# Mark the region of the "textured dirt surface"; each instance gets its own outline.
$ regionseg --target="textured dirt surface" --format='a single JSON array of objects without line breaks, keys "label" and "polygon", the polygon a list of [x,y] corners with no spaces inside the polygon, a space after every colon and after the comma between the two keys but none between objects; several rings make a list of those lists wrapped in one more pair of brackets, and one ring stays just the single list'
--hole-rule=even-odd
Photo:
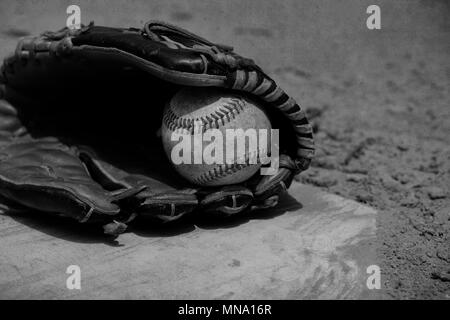
[{"label": "textured dirt surface", "polygon": [[[83,24],[95,19],[98,24],[118,26],[139,26],[148,19],[162,19],[185,27],[217,42],[233,44],[238,52],[254,58],[292,95],[307,109],[316,131],[317,156],[310,170],[299,176],[299,180],[371,206],[379,211],[377,226],[378,252],[382,275],[383,289],[385,298],[424,299],[450,299],[450,293],[450,87],[450,7],[448,1],[376,1],[381,8],[382,30],[368,30],[365,25],[367,6],[374,3],[365,0],[329,1],[207,1],[172,1],[100,1],[96,2],[80,1]],[[17,37],[47,29],[59,29],[65,22],[65,4],[54,1],[1,1],[0,6],[0,56],[12,51]]]},{"label": "textured dirt surface", "polygon": [[318,151],[311,170],[302,175],[299,180],[369,205],[379,210],[378,230],[379,253],[385,289],[388,296],[396,298],[450,298],[450,253],[449,244],[450,218],[448,189],[450,185],[449,104],[449,69],[433,69],[433,63],[415,57],[407,50],[402,58],[387,61],[378,71],[379,75],[361,78],[339,76],[325,81],[313,79],[307,81],[308,85],[320,87],[331,96],[330,100],[317,105],[318,98],[311,101],[315,106],[308,109],[316,126]]},{"label": "textured dirt surface", "polygon": [[[390,38],[383,42],[383,47],[388,43],[393,46],[375,59],[362,50],[360,58],[361,64],[349,70],[328,75],[313,75],[300,70],[291,70],[292,74],[284,72],[280,76],[287,81],[293,76],[301,77],[302,99],[315,126],[318,151],[311,170],[299,177],[300,181],[312,184],[334,193],[365,203],[379,210],[378,229],[378,250],[383,278],[383,287],[386,298],[431,299],[450,299],[450,293],[450,122],[450,46],[443,39],[450,36],[448,24],[437,25],[431,20],[421,28],[435,27],[433,35],[423,35],[415,37],[408,42],[392,42]],[[444,12],[450,13],[447,6],[436,4]]]}]

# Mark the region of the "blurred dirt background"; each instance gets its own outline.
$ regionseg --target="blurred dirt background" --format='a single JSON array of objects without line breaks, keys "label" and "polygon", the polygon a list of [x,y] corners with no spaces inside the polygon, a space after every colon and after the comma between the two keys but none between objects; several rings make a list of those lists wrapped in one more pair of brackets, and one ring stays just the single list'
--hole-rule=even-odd
[{"label": "blurred dirt background", "polygon": [[[0,58],[14,50],[18,37],[62,28],[67,20],[66,7],[72,3],[80,6],[82,23],[87,24],[93,19],[97,25],[141,27],[148,19],[160,19],[179,25],[214,41],[233,45],[240,54],[254,58],[290,94],[306,109],[314,125],[317,153],[311,168],[297,179],[378,209],[378,259],[381,267],[383,296],[387,298],[422,299],[450,299],[450,293],[450,2],[408,0],[385,1],[347,0],[274,1],[266,0],[184,0],[145,1],[141,0],[105,1],[0,0]],[[367,30],[366,25],[366,8],[373,3],[381,7],[381,30]]]}]

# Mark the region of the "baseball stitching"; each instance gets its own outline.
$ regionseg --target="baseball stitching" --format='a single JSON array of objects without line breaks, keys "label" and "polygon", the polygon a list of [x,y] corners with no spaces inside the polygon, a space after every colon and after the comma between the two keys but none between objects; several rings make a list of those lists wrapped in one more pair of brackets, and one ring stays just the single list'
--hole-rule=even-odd
[{"label": "baseball stitching", "polygon": [[[240,164],[223,164],[219,165],[195,178],[194,181],[198,184],[206,184],[224,177],[228,175],[233,174],[251,165],[250,160],[251,156],[247,154],[244,159],[244,163]],[[258,159],[259,161],[259,155],[257,155]],[[254,154],[253,152],[249,154]]]},{"label": "baseball stitching", "polygon": [[244,103],[242,100],[235,98],[231,98],[229,102],[220,107],[219,110],[214,112],[209,115],[200,117],[194,119],[190,118],[186,118],[176,115],[169,107],[163,119],[165,124],[169,130],[174,131],[181,129],[185,129],[192,134],[194,133],[194,129],[195,121],[201,121],[203,126],[203,132],[209,129],[218,129],[219,127],[231,122],[238,115],[244,110]]},{"label": "baseball stitching", "polygon": [[[229,102],[225,103],[216,111],[206,116],[199,117],[194,119],[190,118],[184,118],[177,115],[169,108],[164,116],[163,121],[169,130],[174,131],[181,129],[185,130],[191,134],[194,134],[195,125],[195,121],[202,121],[203,132],[209,129],[219,129],[220,125],[225,125],[235,119],[237,115],[244,111],[245,103],[241,99],[235,98],[231,98]],[[249,161],[251,157],[252,153],[245,155],[244,163],[240,164],[221,164],[193,179],[196,184],[206,184],[235,173],[251,165]],[[259,159],[259,154],[257,154],[257,159]]]}]

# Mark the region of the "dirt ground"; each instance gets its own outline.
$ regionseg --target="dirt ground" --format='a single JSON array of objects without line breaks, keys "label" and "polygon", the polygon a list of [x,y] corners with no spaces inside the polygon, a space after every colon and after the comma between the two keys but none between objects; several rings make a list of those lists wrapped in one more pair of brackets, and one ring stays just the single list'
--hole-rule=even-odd
[{"label": "dirt ground", "polygon": [[[444,62],[413,54],[406,49],[403,55],[386,61],[373,75],[361,78],[350,74],[318,79],[312,76],[303,84],[313,92],[318,92],[317,97],[308,98],[311,104],[308,110],[316,129],[317,155],[310,170],[298,177],[300,181],[318,186],[333,193],[364,203],[379,210],[377,237],[385,290],[388,296],[395,298],[450,298],[450,204],[448,193],[450,184],[449,103],[449,67],[443,68]],[[329,99],[324,98],[324,92]]]},{"label": "dirt ground", "polygon": [[[139,26],[149,18],[166,20],[220,42],[234,45],[238,53],[254,58],[289,94],[293,95],[307,111],[314,125],[317,154],[310,169],[296,178],[300,181],[366,204],[379,210],[377,226],[378,252],[385,298],[422,299],[450,299],[450,32],[450,1],[368,1],[364,0],[328,1],[207,1],[136,1],[113,1],[80,2],[83,24],[93,20],[98,24],[118,26]],[[69,4],[52,1],[4,1],[0,2],[0,56],[12,51],[18,36],[50,29],[59,29],[65,22],[65,7]],[[382,30],[368,30],[365,25],[366,9],[369,4],[378,4],[381,9]]]},{"label": "dirt ground", "polygon": [[[450,299],[450,201],[449,197],[450,175],[450,76],[449,24],[436,25],[434,36],[410,42],[397,43],[394,52],[384,52],[376,62],[370,57],[358,57],[366,65],[338,73],[317,75],[298,70],[283,72],[280,76],[284,78],[301,77],[302,100],[315,127],[315,137],[318,150],[311,169],[298,177],[300,181],[318,186],[333,193],[364,203],[379,210],[377,229],[378,250],[386,298],[429,299]],[[434,2],[435,6],[448,13],[450,7]],[[366,70],[367,64],[371,64],[370,70]]]}]

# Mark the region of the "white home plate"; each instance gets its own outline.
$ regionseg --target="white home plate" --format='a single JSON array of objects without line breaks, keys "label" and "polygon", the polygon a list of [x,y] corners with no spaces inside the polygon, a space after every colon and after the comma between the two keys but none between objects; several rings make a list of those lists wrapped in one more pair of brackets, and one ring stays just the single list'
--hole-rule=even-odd
[{"label": "white home plate", "polygon": [[[376,290],[369,290],[366,286],[368,266],[377,264],[374,243],[376,227],[376,210],[335,195],[328,194],[312,187],[294,183],[277,208],[261,216],[239,221],[227,226],[199,224],[161,231],[154,228],[148,231],[143,225],[137,230],[121,235],[116,242],[105,242],[104,237],[85,230],[84,226],[60,219],[0,214],[0,298],[5,299],[107,299],[111,298],[188,299],[312,299],[373,298],[377,296]],[[69,276],[66,271],[71,264],[81,268],[81,290],[66,288],[66,281]]]}]

